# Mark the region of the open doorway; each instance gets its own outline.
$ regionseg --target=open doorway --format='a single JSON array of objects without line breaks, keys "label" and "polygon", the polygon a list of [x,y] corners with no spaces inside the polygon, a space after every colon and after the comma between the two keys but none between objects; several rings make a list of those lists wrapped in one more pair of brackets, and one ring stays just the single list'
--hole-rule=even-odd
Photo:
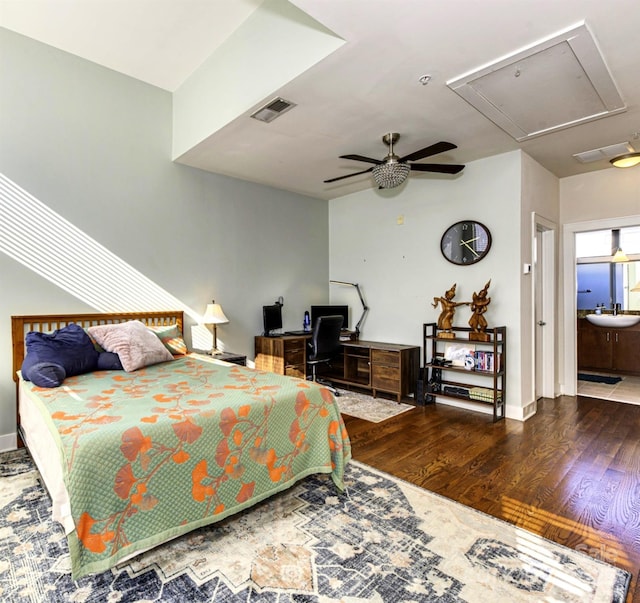
[{"label": "open doorway", "polygon": [[534,371],[535,379],[535,400],[542,397],[555,398],[555,378],[556,356],[555,338],[556,329],[555,322],[556,312],[555,308],[556,288],[555,253],[556,229],[555,224],[534,213],[533,218],[534,239],[533,260],[533,271],[534,285],[533,289],[534,323],[534,338],[535,353],[534,357],[535,367]]},{"label": "open doorway", "polygon": [[[635,258],[640,258],[640,225],[575,233],[576,256],[577,310],[577,356],[578,370],[577,393],[581,395],[636,404],[640,404],[640,362],[637,351],[640,347],[640,328],[630,324],[632,320],[640,320],[640,261]],[[606,324],[595,325],[593,321],[606,321]]]},{"label": "open doorway", "polygon": [[[640,215],[627,217],[568,224],[563,229],[563,345],[564,347],[561,392],[568,395],[582,395],[636,404],[640,404],[640,376],[626,374],[616,375],[616,370],[607,370],[606,363],[597,371],[579,371],[583,375],[593,372],[603,376],[619,376],[621,380],[608,383],[578,379],[578,327],[585,314],[595,312],[596,305],[605,304],[605,312],[611,313],[617,303],[623,312],[638,312],[640,307],[640,292],[631,290],[638,286],[636,269],[640,260]],[[587,245],[588,252],[583,251],[585,246],[578,242],[581,233],[595,233],[604,231],[607,235],[600,251],[591,239]],[[627,259],[621,267],[611,266],[614,252],[624,244],[627,248]],[[605,282],[597,281],[599,273]],[[585,280],[584,274],[593,280]]]}]

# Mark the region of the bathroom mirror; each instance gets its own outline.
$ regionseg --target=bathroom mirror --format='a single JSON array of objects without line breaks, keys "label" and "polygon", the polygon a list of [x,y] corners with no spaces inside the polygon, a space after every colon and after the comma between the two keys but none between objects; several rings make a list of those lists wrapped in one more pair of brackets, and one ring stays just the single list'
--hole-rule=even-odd
[{"label": "bathroom mirror", "polygon": [[[640,311],[640,262],[636,261],[621,263],[604,262],[577,264],[577,310],[593,310],[599,304],[604,304],[606,309],[611,309],[615,303],[621,303],[621,310],[633,310]],[[632,290],[637,287],[637,291]]]},{"label": "bathroom mirror", "polygon": [[[576,233],[577,283],[577,310],[593,310],[598,305],[604,304],[605,308],[609,310],[618,302],[622,310],[631,311],[640,311],[640,226],[626,228]],[[615,261],[614,257],[618,250],[628,261]]]}]

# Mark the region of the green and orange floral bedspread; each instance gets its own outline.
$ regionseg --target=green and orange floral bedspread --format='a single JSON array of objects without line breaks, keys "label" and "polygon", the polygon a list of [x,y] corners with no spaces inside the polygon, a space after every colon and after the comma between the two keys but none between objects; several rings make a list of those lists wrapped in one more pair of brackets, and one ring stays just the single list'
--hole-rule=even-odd
[{"label": "green and orange floral bedspread", "polygon": [[220,520],[291,486],[295,481],[313,473],[330,473],[337,487],[342,489],[345,465],[351,457],[350,442],[331,392],[317,384],[242,367],[218,364],[195,356],[187,356],[130,373],[119,371],[103,371],[66,379],[59,388],[43,389],[27,383],[29,396],[38,400],[59,445],[65,479],[76,529],[69,535],[73,578],[105,570],[137,551],[147,549],[189,531]]}]

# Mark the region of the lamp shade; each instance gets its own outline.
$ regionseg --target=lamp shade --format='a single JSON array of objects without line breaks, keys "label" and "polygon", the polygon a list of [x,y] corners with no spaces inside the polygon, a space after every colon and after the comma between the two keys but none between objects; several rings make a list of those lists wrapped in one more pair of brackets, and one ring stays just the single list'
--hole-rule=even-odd
[{"label": "lamp shade", "polygon": [[203,317],[203,324],[222,324],[230,322],[225,315],[220,305],[214,302],[207,305],[205,313]]},{"label": "lamp shade", "polygon": [[628,258],[621,248],[618,248],[612,258],[612,262],[628,262],[629,260]]}]

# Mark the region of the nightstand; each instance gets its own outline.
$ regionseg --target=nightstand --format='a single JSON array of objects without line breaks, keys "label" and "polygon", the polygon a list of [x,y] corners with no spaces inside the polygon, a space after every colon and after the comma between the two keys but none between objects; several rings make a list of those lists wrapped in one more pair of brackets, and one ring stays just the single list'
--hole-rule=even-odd
[{"label": "nightstand", "polygon": [[246,366],[246,355],[237,354],[232,352],[222,352],[215,354],[211,355],[212,358],[243,366]]}]

